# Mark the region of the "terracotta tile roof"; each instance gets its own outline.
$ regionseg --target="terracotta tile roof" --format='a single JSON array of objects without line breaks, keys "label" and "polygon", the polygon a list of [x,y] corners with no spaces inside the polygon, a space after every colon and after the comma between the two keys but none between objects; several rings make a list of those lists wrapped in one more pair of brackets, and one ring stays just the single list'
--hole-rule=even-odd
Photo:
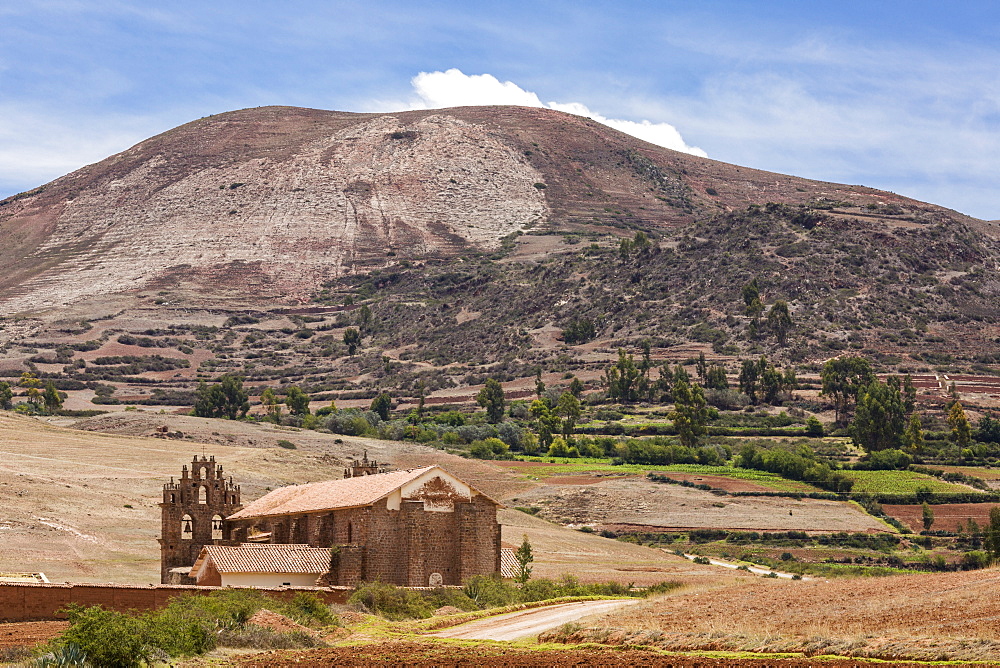
[{"label": "terracotta tile roof", "polygon": [[229,519],[240,519],[254,517],[312,512],[340,508],[367,506],[381,499],[412,480],[437,467],[428,467],[366,476],[283,487],[273,491],[230,516]]},{"label": "terracotta tile roof", "polygon": [[330,548],[313,548],[303,544],[243,544],[239,546],[205,546],[192,568],[192,572],[198,572],[206,560],[211,559],[219,573],[277,573],[322,574],[329,570],[331,555]]}]

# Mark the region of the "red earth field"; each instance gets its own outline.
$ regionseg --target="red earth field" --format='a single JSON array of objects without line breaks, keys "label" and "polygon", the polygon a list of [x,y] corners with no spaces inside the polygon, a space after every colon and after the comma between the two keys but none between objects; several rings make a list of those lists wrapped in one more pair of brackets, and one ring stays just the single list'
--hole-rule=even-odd
[{"label": "red earth field", "polygon": [[[989,513],[994,504],[939,504],[930,506],[934,514],[934,521],[931,527],[932,531],[940,530],[954,532],[958,531],[960,523],[964,529],[970,518],[982,527],[989,524]],[[923,531],[922,514],[922,505],[902,505],[882,504],[884,512],[903,523],[915,532]]]}]

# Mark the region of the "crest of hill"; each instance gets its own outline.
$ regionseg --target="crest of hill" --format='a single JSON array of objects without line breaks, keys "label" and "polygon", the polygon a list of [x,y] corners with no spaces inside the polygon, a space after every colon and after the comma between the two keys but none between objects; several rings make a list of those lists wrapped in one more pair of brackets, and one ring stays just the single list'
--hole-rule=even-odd
[{"label": "crest of hill", "polygon": [[193,121],[41,187],[0,202],[0,259],[6,270],[0,280],[0,313],[10,314],[69,304],[96,295],[190,286],[195,299],[231,294],[278,299],[303,299],[333,278],[366,272],[403,259],[439,258],[499,249],[505,237],[531,229],[629,234],[639,229],[659,234],[753,204],[831,202],[868,223],[906,214],[973,225],[985,224],[947,210],[872,189],[812,181],[735,166],[657,147],[586,119],[552,110],[520,107],[473,107],[380,114],[359,114],[287,107],[268,107],[230,112]]}]

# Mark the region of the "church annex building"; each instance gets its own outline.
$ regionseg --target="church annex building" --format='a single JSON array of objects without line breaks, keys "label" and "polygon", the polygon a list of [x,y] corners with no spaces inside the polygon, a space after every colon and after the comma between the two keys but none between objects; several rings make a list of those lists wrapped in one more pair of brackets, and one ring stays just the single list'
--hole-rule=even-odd
[{"label": "church annex building", "polygon": [[239,489],[212,457],[195,457],[189,470],[185,464],[180,479],[163,485],[161,548],[161,582],[214,585],[259,582],[264,586],[309,580],[330,586],[353,586],[359,582],[376,580],[403,586],[459,585],[472,576],[500,572],[500,526],[496,519],[498,503],[436,465],[385,473],[366,457],[345,471],[345,479],[278,488],[243,508]]}]

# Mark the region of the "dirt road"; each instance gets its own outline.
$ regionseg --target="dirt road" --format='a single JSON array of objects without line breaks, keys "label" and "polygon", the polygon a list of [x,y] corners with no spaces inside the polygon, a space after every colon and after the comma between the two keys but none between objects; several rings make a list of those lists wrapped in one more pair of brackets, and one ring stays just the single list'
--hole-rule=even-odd
[{"label": "dirt road", "polygon": [[582,601],[520,611],[479,620],[436,632],[432,635],[445,638],[478,639],[508,641],[531,636],[592,615],[601,614],[626,606],[640,602],[640,599],[620,599],[614,600]]}]

